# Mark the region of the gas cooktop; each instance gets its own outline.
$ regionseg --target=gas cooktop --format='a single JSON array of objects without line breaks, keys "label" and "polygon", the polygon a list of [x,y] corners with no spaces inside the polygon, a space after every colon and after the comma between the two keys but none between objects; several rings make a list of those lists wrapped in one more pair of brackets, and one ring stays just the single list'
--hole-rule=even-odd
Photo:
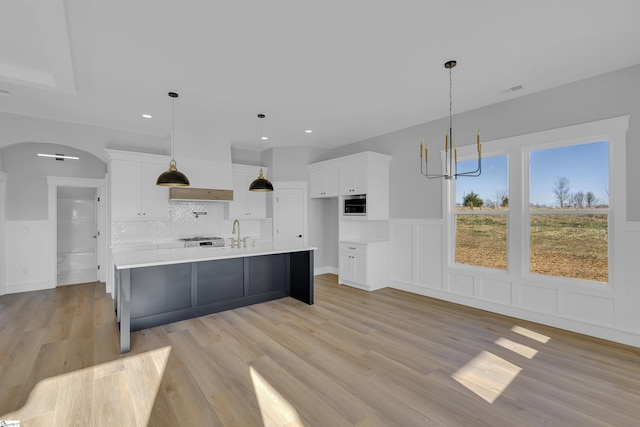
[{"label": "gas cooktop", "polygon": [[178,240],[185,242],[185,247],[225,247],[224,240],[222,237],[195,236],[197,237],[182,238]]}]

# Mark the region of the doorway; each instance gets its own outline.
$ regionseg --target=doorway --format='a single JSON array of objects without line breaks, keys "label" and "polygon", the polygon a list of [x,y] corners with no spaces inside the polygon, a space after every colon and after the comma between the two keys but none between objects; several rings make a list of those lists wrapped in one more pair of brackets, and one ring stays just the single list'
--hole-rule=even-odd
[{"label": "doorway", "polygon": [[100,267],[106,265],[106,251],[104,235],[106,212],[104,200],[105,180],[99,179],[55,177],[47,177],[49,192],[48,200],[49,214],[49,247],[50,259],[49,278],[51,287],[57,286],[106,280],[105,269]]},{"label": "doorway", "polygon": [[307,233],[308,226],[307,211],[307,182],[274,182],[273,205],[273,233],[274,243],[281,244],[298,244],[302,246],[306,246],[308,242]]},{"label": "doorway", "polygon": [[98,236],[97,213],[98,208],[97,189],[92,187],[77,187],[57,186],[57,286],[94,282],[98,280],[97,240]]}]

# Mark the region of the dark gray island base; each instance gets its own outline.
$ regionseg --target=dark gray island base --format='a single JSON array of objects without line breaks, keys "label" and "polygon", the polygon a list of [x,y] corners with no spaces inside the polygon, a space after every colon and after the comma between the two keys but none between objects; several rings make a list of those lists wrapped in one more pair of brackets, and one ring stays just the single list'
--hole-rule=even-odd
[{"label": "dark gray island base", "polygon": [[308,304],[314,303],[313,281],[313,250],[305,251],[229,258],[126,268],[120,268],[116,265],[115,274],[116,288],[115,303],[120,330],[120,340],[121,354],[130,351],[130,332],[222,311],[290,296]]}]

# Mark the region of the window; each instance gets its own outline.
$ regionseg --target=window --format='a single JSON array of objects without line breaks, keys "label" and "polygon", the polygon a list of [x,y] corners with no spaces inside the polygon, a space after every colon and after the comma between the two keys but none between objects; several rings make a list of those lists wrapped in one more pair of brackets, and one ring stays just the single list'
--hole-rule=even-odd
[{"label": "window", "polygon": [[608,282],[609,163],[609,141],[600,141],[550,148],[537,149],[529,151],[529,269],[529,273],[602,282]]},{"label": "window", "polygon": [[[455,228],[456,232],[455,253],[455,260],[456,264],[462,264],[507,270],[507,222],[509,207],[509,202],[507,173],[508,157],[504,155],[482,158],[482,175],[478,177],[459,177],[455,183]],[[458,162],[458,170],[473,170],[476,166],[476,160]]]},{"label": "window", "polygon": [[[520,280],[525,278],[529,284],[612,286],[616,277],[624,273],[623,265],[614,254],[625,252],[624,230],[626,207],[626,166],[625,151],[628,117],[620,117],[492,141],[483,145],[482,176],[474,178],[460,178],[448,182],[447,203],[449,214],[447,222],[450,234],[448,258],[450,268],[474,269],[480,267],[501,271]],[[473,166],[475,159],[471,145],[459,158],[458,170],[466,170]],[[480,268],[474,275],[486,274]]]}]

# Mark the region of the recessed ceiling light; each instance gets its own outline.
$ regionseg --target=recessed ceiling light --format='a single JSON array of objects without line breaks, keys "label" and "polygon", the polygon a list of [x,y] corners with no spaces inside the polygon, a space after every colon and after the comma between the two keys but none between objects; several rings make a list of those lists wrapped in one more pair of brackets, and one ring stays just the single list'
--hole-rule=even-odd
[{"label": "recessed ceiling light", "polygon": [[142,114],[142,117],[148,119],[152,118],[152,115],[148,114]]},{"label": "recessed ceiling light", "polygon": [[54,158],[57,160],[70,159],[74,160],[78,160],[79,158],[80,157],[73,156],[69,156],[61,154],[46,154],[38,153],[37,155],[41,157],[47,157]]},{"label": "recessed ceiling light", "polygon": [[0,89],[0,96],[11,97],[12,97],[11,93],[8,90]]},{"label": "recessed ceiling light", "polygon": [[262,136],[261,139],[264,140],[268,140],[268,137],[264,136]]},{"label": "recessed ceiling light", "polygon": [[304,131],[306,132],[305,133],[309,134],[313,132],[312,130],[308,129]]}]

